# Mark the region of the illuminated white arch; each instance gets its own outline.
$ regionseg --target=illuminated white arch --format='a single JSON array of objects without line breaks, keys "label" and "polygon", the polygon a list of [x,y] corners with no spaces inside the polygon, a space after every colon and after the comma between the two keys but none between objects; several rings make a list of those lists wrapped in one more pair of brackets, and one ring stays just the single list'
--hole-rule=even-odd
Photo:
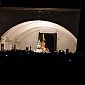
[{"label": "illuminated white arch", "polygon": [[[32,39],[32,37],[31,37],[34,32],[36,32],[37,34],[34,34],[34,39],[35,38],[37,37],[38,39],[37,35],[38,37],[38,32],[42,32],[46,33],[44,32],[49,33],[57,33],[58,35],[58,39],[63,40],[62,45],[61,43],[62,46],[66,44],[65,43],[70,46],[68,46],[68,50],[69,49],[71,48],[71,51],[74,52],[76,48],[77,47],[75,47],[77,43],[77,39],[76,38],[73,34],[63,27],[55,23],[54,23],[47,21],[39,20],[36,20],[32,21],[28,21],[17,25],[13,27],[3,34],[2,37],[5,41],[7,36],[10,40],[15,40],[16,38],[19,42],[23,40],[21,39],[26,39],[26,37],[27,35],[29,39]],[[60,41],[56,44],[58,44],[57,50],[65,50],[65,47],[61,47],[60,44],[61,42]],[[34,42],[37,43],[37,41]],[[71,46],[71,45],[72,43],[73,45]],[[72,48],[71,47],[73,47],[74,46],[74,48]],[[36,45],[35,43],[35,45],[34,48]],[[67,39],[67,43],[66,41]],[[67,44],[68,43],[70,44]],[[36,35],[36,37],[35,36]]]}]

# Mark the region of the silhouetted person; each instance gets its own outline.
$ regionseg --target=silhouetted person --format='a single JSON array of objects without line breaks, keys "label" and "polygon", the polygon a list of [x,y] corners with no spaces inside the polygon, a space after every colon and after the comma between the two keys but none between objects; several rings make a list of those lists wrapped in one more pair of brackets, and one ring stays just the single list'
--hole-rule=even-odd
[{"label": "silhouetted person", "polygon": [[16,51],[16,45],[14,43],[14,51]]},{"label": "silhouetted person", "polygon": [[30,52],[31,50],[31,45],[30,47]]},{"label": "silhouetted person", "polygon": [[28,52],[28,49],[30,48],[26,47],[26,52]]}]

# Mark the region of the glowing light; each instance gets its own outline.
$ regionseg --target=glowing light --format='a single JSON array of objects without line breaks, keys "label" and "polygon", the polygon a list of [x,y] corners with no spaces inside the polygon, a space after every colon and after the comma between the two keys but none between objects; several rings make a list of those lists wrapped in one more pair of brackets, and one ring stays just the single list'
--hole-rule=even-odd
[{"label": "glowing light", "polygon": [[[67,46],[67,48],[71,49],[72,53],[73,52],[77,49],[74,49],[77,47],[73,45],[76,44],[77,44],[77,40],[75,36],[73,34],[63,27],[55,23],[54,23],[47,21],[39,20],[36,20],[32,21],[28,21],[17,25],[13,27],[6,32],[1,36],[5,41],[7,36],[10,40],[13,40],[12,42],[14,43],[14,41],[16,38],[17,38],[20,43],[21,41],[21,44],[18,44],[21,46],[22,45],[24,46],[20,47],[22,49],[23,48],[24,50],[25,44],[28,46],[32,45],[33,46],[33,50],[34,50],[36,45],[35,46],[36,42],[37,39],[30,39],[30,37],[35,38],[35,36],[38,36],[36,35],[38,32],[45,33],[55,33],[59,34],[57,36],[59,40],[57,42],[59,43],[57,43],[59,47],[58,46],[58,50],[62,49],[61,50],[67,49],[64,47]],[[34,33],[36,32],[36,34],[32,35],[30,34]],[[4,41],[5,45],[6,46],[6,44]],[[26,40],[29,39],[29,41]],[[22,42],[22,40],[23,41],[23,45]],[[6,47],[4,48],[7,49]],[[63,33],[63,37],[62,35]],[[35,44],[34,42],[35,40]],[[10,47],[12,47],[11,45]],[[33,43],[30,43],[31,42]]]},{"label": "glowing light", "polygon": [[70,62],[73,60],[69,59],[69,63]]},{"label": "glowing light", "polygon": [[7,53],[6,56],[7,57],[8,57]]},{"label": "glowing light", "polygon": [[62,49],[61,52],[63,52]]}]

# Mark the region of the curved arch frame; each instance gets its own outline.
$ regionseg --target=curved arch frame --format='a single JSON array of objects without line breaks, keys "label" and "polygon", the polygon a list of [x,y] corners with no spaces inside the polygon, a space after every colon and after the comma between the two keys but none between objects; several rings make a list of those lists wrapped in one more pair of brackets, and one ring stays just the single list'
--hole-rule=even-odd
[{"label": "curved arch frame", "polygon": [[39,20],[35,20],[33,21],[28,21],[17,25],[13,27],[6,32],[2,35],[2,38],[5,40],[6,37],[10,37],[10,39],[16,38],[16,36],[19,36],[24,33],[35,28],[39,28],[36,30],[40,30],[39,26],[40,27],[43,27],[44,30],[46,28],[44,28],[45,26],[48,30],[48,28],[53,28],[49,30],[53,30],[54,29],[66,34],[67,35],[72,39],[73,39],[73,41],[77,42],[77,40],[75,36],[73,34],[63,27],[55,23],[47,21]]},{"label": "curved arch frame", "polygon": [[[24,28],[25,25],[25,28],[21,33],[30,29],[41,26],[50,27],[57,29],[58,29],[63,32],[67,34],[73,38],[75,41],[76,39],[76,38],[73,34],[63,27],[55,23],[47,21],[39,20],[33,20],[35,21],[30,21],[19,24],[13,27],[6,32],[2,35],[2,38],[10,32],[11,32],[10,35],[13,36],[14,31],[16,33],[18,29],[20,35],[20,31]],[[14,35],[15,35],[15,34],[14,33]]]}]

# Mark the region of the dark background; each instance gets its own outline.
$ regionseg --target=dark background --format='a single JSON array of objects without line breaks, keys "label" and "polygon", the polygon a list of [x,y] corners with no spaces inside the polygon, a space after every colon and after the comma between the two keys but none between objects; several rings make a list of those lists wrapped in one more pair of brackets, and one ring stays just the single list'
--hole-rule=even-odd
[{"label": "dark background", "polygon": [[[74,8],[78,9],[85,6],[84,5],[83,2],[84,4],[84,0],[39,0],[40,1],[36,0],[1,0],[1,7],[32,7],[30,8],[41,7],[39,8],[43,7],[50,8],[56,7],[54,8],[69,8],[76,9]],[[56,73],[56,69],[55,71],[56,67],[55,65],[55,69],[51,69],[53,68],[52,67],[48,67],[51,68],[46,72],[51,75],[48,76],[47,78],[46,76],[44,73],[46,70],[44,67],[44,71],[42,70],[43,68],[41,69],[40,70],[41,65],[38,69],[39,69],[37,72],[37,73],[41,71],[42,75],[44,74],[45,76],[43,77],[48,79],[48,77],[52,76],[51,77],[51,79],[57,79],[55,78],[56,77],[61,80],[63,79],[64,81],[65,77],[67,77],[69,81],[70,78],[72,80],[73,79],[77,80],[75,79],[78,79],[77,82],[79,79],[82,80],[85,74],[85,73],[84,69],[82,69],[78,66],[73,66],[76,68],[71,68],[71,65],[69,68],[67,65],[66,69],[64,66],[63,69],[59,69],[57,65],[57,71]],[[84,40],[85,32],[84,30],[85,26],[85,22],[83,22],[85,19],[85,14],[84,9],[81,9],[80,18],[79,28],[78,35],[78,48],[79,52],[84,51],[85,53],[85,38]],[[31,71],[31,74],[34,74],[32,73],[36,74],[35,78],[37,75],[35,71],[36,71],[36,67],[34,70],[33,68],[33,73]],[[27,69],[23,69],[26,71],[22,74],[24,75],[24,73],[28,73],[28,66],[26,67]],[[22,72],[22,69],[20,69],[17,74],[21,72],[20,71]],[[7,71],[5,71],[9,68],[6,68],[4,73],[7,73]],[[82,6],[80,2],[81,1],[83,1],[82,4]],[[85,60],[85,58],[81,58],[84,60]],[[11,73],[9,72],[15,69],[13,69],[8,72]],[[53,70],[51,73],[50,69],[51,70]],[[7,80],[8,78],[7,76],[7,78],[5,77]],[[11,13],[7,14],[10,15],[10,14]],[[59,66],[60,68],[62,67],[60,66]],[[19,74],[22,76],[21,74],[23,73]],[[4,16],[3,13],[2,15]],[[46,68],[48,69],[47,66]],[[14,71],[13,74],[15,73]],[[39,75],[41,76],[40,73]],[[68,76],[65,75],[67,74]],[[1,19],[0,21],[1,23]],[[50,73],[48,72],[50,71]],[[55,76],[54,78],[54,74]],[[17,76],[16,78],[18,78]],[[23,78],[25,78],[24,76]],[[5,22],[5,19],[4,20]]]},{"label": "dark background", "polygon": [[14,6],[21,7],[56,7],[59,8],[57,7],[62,8],[80,8],[80,1],[82,0],[1,0],[1,6],[9,6],[16,7]]},{"label": "dark background", "polygon": [[[85,0],[0,0],[1,2],[0,6],[3,7],[22,7],[26,8],[24,7],[31,8],[66,8],[77,9],[81,9],[83,7],[84,9],[84,3],[83,5],[84,1]],[[84,41],[82,37],[84,36],[84,29],[83,28],[84,24],[82,23],[83,21],[81,20],[84,20],[84,15],[85,15],[83,11],[81,13],[81,19],[80,20],[81,24],[79,25],[79,29],[77,30],[79,30],[77,34],[78,34],[78,49],[82,49],[83,48],[84,50],[85,44],[84,46]],[[5,18],[3,20],[3,17],[1,18],[2,22],[1,21],[0,25],[3,25],[4,22],[4,26],[9,23],[12,23],[12,25],[10,26],[8,25],[6,29],[5,28],[3,32],[0,32],[1,33],[0,36],[9,28],[17,24],[22,22],[23,19],[21,18],[22,16],[22,14],[20,14],[19,17],[21,20],[21,21],[15,24],[14,25],[12,20],[11,22],[9,19],[9,21]],[[10,17],[11,17],[9,12],[5,17]],[[16,21],[18,18],[17,17],[13,15]],[[1,16],[5,16],[3,14],[3,12]],[[6,24],[6,19],[8,21]],[[62,24],[65,24],[61,26],[63,26],[66,24],[64,23]],[[76,35],[74,32],[73,34],[76,36]],[[2,28],[0,28],[0,29],[4,29]],[[70,23],[72,22],[67,22]],[[72,24],[71,27],[73,26]],[[72,14],[74,13],[70,13]],[[75,15],[71,15],[73,16]],[[83,14],[83,18],[82,16]],[[79,21],[78,22],[79,24]]]},{"label": "dark background", "polygon": [[0,36],[5,32],[12,27],[16,25],[27,21],[38,20],[43,20],[52,22],[60,25],[64,27],[68,30],[76,36],[74,37],[78,37],[78,33],[79,21],[80,13],[80,9],[53,9],[55,8],[47,9],[38,9],[40,8],[36,9],[30,8],[31,9],[27,8],[17,8],[13,7],[9,8],[5,7],[1,7],[0,10]]}]

